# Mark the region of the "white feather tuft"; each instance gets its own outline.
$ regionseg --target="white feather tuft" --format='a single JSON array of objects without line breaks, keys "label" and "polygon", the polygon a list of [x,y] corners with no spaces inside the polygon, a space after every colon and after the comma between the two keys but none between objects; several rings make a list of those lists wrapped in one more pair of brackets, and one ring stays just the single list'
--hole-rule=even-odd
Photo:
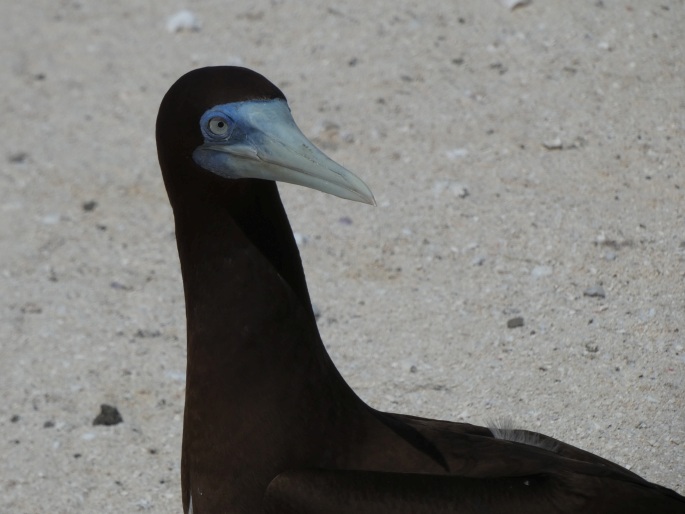
[{"label": "white feather tuft", "polygon": [[541,434],[522,429],[515,428],[513,420],[505,418],[506,419],[492,420],[487,423],[487,426],[495,438],[521,444],[524,444],[541,448],[556,453],[559,448],[559,443],[553,439]]}]

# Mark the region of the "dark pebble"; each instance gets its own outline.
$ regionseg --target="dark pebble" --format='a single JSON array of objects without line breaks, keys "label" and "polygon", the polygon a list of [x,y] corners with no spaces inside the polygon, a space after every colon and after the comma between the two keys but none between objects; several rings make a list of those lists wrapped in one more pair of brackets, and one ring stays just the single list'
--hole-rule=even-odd
[{"label": "dark pebble", "polygon": [[599,351],[599,347],[597,344],[591,343],[586,343],[585,346],[586,351],[590,353],[596,353]]},{"label": "dark pebble", "polygon": [[94,426],[98,425],[102,425],[109,426],[118,424],[123,422],[123,418],[116,407],[105,404],[102,404],[100,413],[96,417],[93,421]]},{"label": "dark pebble", "polygon": [[129,291],[133,290],[133,287],[125,285],[121,283],[114,281],[110,283],[110,287],[117,290],[128,291]]},{"label": "dark pebble", "polygon": [[140,338],[155,338],[161,336],[161,332],[158,330],[143,329],[139,329],[135,334],[135,337]]},{"label": "dark pebble", "polygon": [[509,319],[507,322],[507,328],[518,328],[524,326],[524,318],[522,317],[516,317]]},{"label": "dark pebble", "polygon": [[82,209],[87,212],[90,212],[94,210],[97,206],[98,205],[96,201],[93,200],[82,203]]},{"label": "dark pebble", "polygon": [[8,159],[10,163],[16,163],[16,164],[24,162],[27,158],[28,157],[28,153],[24,152],[18,152],[11,154]]}]

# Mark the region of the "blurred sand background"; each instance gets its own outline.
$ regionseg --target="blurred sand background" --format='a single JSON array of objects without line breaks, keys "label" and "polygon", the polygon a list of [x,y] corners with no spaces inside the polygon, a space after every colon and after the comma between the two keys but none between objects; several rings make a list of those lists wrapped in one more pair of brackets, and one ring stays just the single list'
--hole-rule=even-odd
[{"label": "blurred sand background", "polygon": [[[302,240],[301,251],[323,338],[342,373],[366,401],[381,409],[476,423],[508,419],[607,457],[650,479],[685,494],[685,1],[539,0],[511,11],[496,0],[303,2],[294,0],[152,1],[30,0],[6,3],[1,20],[0,295],[0,513],[181,512],[179,469],[185,370],[184,304],[171,215],[156,160],[154,121],[162,95],[183,72],[205,65],[240,64],[261,72],[284,90],[300,128],[332,157],[361,176],[376,194],[376,209],[289,185],[280,187],[292,225]],[[102,402],[117,406],[125,421],[115,426],[91,426]],[[195,30],[169,30],[168,19],[186,7],[195,15]],[[507,321],[523,317],[523,326],[508,329]]]}]

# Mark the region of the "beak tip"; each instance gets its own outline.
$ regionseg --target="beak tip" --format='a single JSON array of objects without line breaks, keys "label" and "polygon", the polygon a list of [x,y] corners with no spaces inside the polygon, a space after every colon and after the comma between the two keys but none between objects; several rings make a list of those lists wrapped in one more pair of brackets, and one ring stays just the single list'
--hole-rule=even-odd
[{"label": "beak tip", "polygon": [[359,189],[355,190],[356,198],[348,197],[353,200],[376,207],[377,203],[373,194],[369,188],[365,186],[363,190]]}]

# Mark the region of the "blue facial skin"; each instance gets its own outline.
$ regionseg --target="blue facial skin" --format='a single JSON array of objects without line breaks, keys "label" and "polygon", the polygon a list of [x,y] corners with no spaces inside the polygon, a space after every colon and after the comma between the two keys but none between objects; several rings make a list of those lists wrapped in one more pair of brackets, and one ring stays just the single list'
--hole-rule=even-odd
[{"label": "blue facial skin", "polygon": [[[220,105],[215,106],[204,113],[200,119],[200,128],[204,138],[205,144],[211,145],[212,143],[225,144],[234,141],[244,141],[246,138],[246,133],[252,129],[252,127],[246,127],[240,112],[242,107],[246,106],[246,104],[254,104],[258,102],[251,101],[249,102],[239,102]],[[210,122],[214,118],[221,119],[227,126],[227,130],[225,134],[218,134],[211,131],[209,126]]]},{"label": "blue facial skin", "polygon": [[199,124],[205,142],[193,152],[193,160],[203,168],[228,178],[240,178],[241,174],[235,158],[244,157],[253,157],[262,152],[268,153],[268,143],[273,143],[273,139],[266,132],[273,124],[290,125],[299,132],[291,117],[289,107],[285,101],[278,99],[272,100],[259,100],[229,103],[212,107],[201,116]]},{"label": "blue facial skin", "polygon": [[200,118],[199,123],[204,142],[193,150],[192,159],[199,167],[227,179],[258,179],[289,183],[310,188],[351,200],[374,204],[373,194],[363,181],[320,151],[297,127],[286,101],[282,99],[270,99],[239,102],[217,105],[207,110]]}]

